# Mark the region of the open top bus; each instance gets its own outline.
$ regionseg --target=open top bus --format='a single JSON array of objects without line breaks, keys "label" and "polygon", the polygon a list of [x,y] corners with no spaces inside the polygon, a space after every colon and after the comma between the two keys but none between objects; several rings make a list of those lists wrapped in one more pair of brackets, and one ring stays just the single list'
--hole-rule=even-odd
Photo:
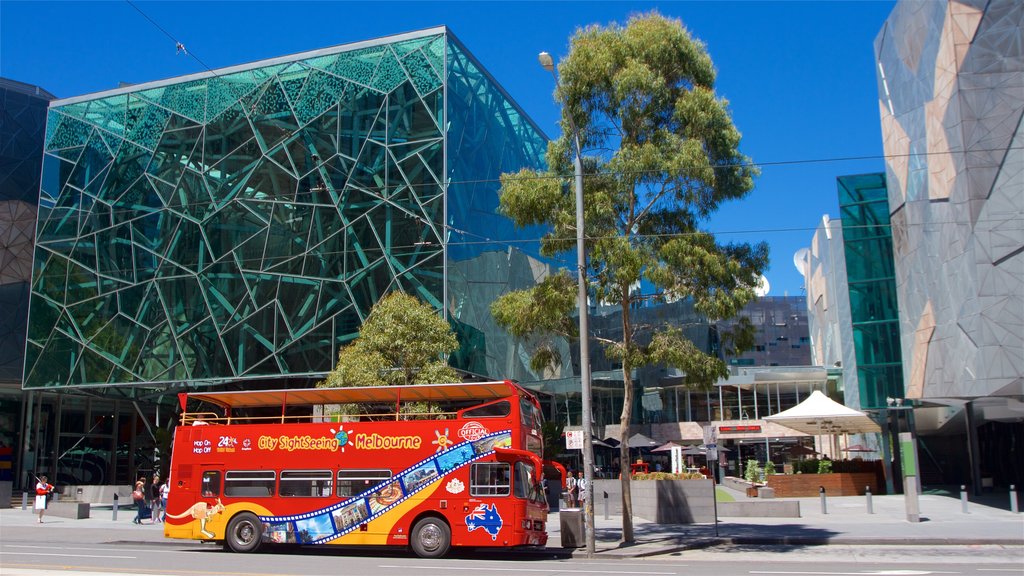
[{"label": "open top bus", "polygon": [[233,552],[250,552],[269,542],[309,545],[382,545],[410,547],[420,557],[443,557],[451,547],[500,547],[543,546],[546,542],[547,504],[541,487],[543,447],[539,402],[530,392],[510,381],[478,383],[228,392],[203,392],[178,395],[183,413],[175,433],[170,478],[171,485],[164,528],[165,537],[221,542]]}]

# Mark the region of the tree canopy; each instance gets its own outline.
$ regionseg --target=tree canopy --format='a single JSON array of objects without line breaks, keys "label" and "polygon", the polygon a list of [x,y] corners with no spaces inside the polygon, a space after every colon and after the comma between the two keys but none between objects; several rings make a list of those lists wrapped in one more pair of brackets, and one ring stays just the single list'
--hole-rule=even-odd
[{"label": "tree canopy", "polygon": [[[623,467],[623,540],[633,541],[628,466],[628,438],[633,402],[632,369],[649,364],[664,364],[685,370],[689,382],[707,385],[728,374],[726,364],[689,341],[680,326],[636,325],[630,311],[644,299],[689,299],[697,311],[712,321],[731,317],[755,297],[754,290],[768,262],[767,244],[722,244],[706,228],[709,218],[725,202],[742,198],[752,190],[757,170],[739,150],[741,135],[732,122],[727,101],[714,94],[716,72],[703,43],[693,38],[681,22],[653,13],[632,17],[626,25],[591,26],[577,31],[570,42],[569,53],[559,64],[555,99],[562,104],[561,136],[548,144],[547,171],[526,170],[501,176],[501,210],[519,226],[546,225],[550,230],[541,240],[542,253],[550,257],[576,250],[575,195],[571,193],[576,134],[583,158],[585,230],[590,297],[621,309],[621,340],[598,339],[608,357],[621,362],[624,387],[620,457]],[[573,335],[571,316],[576,308],[575,278],[566,272],[550,277],[532,289],[507,294],[491,305],[494,318],[515,336],[540,342],[535,359],[538,364],[557,360],[553,347],[544,345],[544,334]]]},{"label": "tree canopy", "polygon": [[376,303],[361,327],[359,337],[340,350],[337,366],[318,387],[334,387],[399,385],[460,382],[459,374],[447,364],[446,357],[458,348],[458,342],[450,326],[433,308],[414,297],[394,291]]}]

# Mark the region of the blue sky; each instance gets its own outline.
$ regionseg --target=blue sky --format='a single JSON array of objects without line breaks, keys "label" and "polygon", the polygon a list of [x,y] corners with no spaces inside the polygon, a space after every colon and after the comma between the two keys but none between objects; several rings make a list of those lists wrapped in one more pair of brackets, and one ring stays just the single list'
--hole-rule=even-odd
[{"label": "blue sky", "polygon": [[[884,171],[872,44],[895,2],[436,2],[135,2],[160,28],[125,2],[0,2],[0,76],[41,86],[62,98],[115,88],[119,82],[139,83],[204,71],[204,66],[189,56],[176,53],[174,43],[161,28],[184,45],[211,69],[446,24],[539,125],[553,137],[559,110],[552,98],[552,78],[537,65],[536,54],[544,49],[558,57],[567,52],[569,38],[579,26],[625,21],[631,14],[653,10],[681,19],[693,35],[704,41],[718,70],[718,92],[730,101],[735,123],[744,135],[742,151],[757,162],[766,163],[753,191],[745,200],[726,206],[709,224],[722,241],[767,241],[771,246],[770,295],[803,295],[803,281],[791,262],[794,252],[807,245],[823,214],[838,218],[836,176]],[[868,156],[875,159],[843,161],[829,159]]]}]

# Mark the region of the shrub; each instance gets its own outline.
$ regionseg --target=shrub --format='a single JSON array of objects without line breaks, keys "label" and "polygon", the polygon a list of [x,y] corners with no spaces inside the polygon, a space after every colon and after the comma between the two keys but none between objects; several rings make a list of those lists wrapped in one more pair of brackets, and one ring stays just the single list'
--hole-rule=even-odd
[{"label": "shrub", "polygon": [[765,477],[776,474],[775,464],[769,459],[765,464],[763,473]]},{"label": "shrub", "polygon": [[826,459],[818,460],[818,465],[817,474],[824,474],[831,473],[832,469],[832,464],[831,460]]}]

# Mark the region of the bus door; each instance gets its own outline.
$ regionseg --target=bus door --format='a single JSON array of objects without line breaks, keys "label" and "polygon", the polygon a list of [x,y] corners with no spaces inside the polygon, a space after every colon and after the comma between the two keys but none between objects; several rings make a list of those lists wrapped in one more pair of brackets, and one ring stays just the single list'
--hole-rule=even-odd
[{"label": "bus door", "polygon": [[219,512],[223,510],[220,499],[223,495],[223,473],[221,464],[200,466],[200,472],[198,490],[194,491],[195,499],[193,506],[192,537],[196,539],[208,539],[212,533],[210,524],[223,521]]}]

